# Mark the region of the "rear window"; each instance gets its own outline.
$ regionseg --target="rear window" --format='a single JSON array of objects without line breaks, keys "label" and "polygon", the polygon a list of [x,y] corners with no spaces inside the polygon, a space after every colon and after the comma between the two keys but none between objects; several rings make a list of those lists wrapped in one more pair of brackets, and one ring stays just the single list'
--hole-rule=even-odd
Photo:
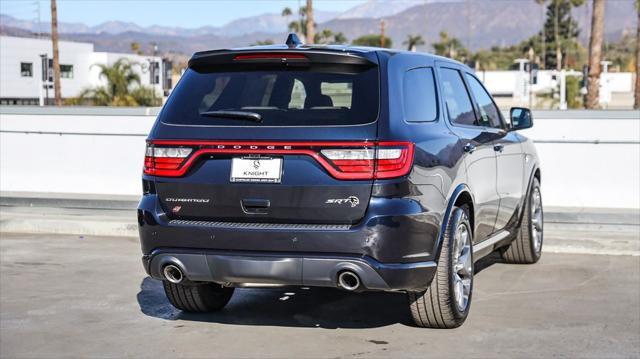
[{"label": "rear window", "polygon": [[405,72],[404,77],[403,89],[404,101],[404,112],[405,120],[409,122],[424,122],[435,121],[437,118],[438,110],[435,86],[435,81],[432,68],[416,68]]},{"label": "rear window", "polygon": [[[327,126],[363,124],[373,122],[377,119],[379,98],[378,79],[378,68],[368,67],[359,72],[321,71],[306,69],[271,69],[267,70],[211,72],[189,69],[185,73],[170,97],[162,112],[161,119],[164,123],[188,125],[233,126]],[[256,113],[262,117],[262,122],[258,123],[244,119],[233,119],[203,115],[203,113],[213,111],[236,111]]]}]

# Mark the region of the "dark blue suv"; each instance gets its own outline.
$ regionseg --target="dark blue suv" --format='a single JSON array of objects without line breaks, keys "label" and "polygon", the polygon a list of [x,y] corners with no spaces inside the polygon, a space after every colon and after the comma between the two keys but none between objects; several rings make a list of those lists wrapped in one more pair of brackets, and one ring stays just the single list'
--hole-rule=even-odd
[{"label": "dark blue suv", "polygon": [[473,289],[474,261],[497,250],[508,263],[535,263],[541,256],[543,221],[538,160],[533,143],[515,130],[532,127],[531,111],[513,107],[507,123],[487,91],[469,68],[449,59],[426,54],[360,47],[300,45],[292,36],[285,45],[198,52],[190,59],[188,68],[162,110],[148,138],[143,177],[144,194],[137,210],[145,271],[163,281],[166,294],[175,307],[185,311],[202,312],[222,309],[231,297],[235,287],[283,285],[335,287],[350,291],[374,290],[407,292],[410,309],[417,326],[450,328],[462,325],[468,313]]}]

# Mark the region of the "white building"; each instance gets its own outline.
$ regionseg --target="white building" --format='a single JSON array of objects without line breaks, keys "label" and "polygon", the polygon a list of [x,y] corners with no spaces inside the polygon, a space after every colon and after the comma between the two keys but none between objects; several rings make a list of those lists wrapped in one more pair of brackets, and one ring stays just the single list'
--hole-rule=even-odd
[{"label": "white building", "polygon": [[[43,39],[0,36],[0,105],[35,105],[39,103],[40,96],[47,97],[51,103],[54,96],[52,85],[52,44],[49,38]],[[158,97],[163,97],[165,89],[172,87],[165,79],[165,73],[171,70],[169,66],[165,65],[160,57],[118,53],[95,52],[93,43],[88,43],[65,41],[59,41],[59,48],[61,79],[61,93],[63,99],[77,97],[81,91],[87,88],[103,85],[107,82],[99,76],[100,71],[98,67],[93,65],[102,64],[110,65],[123,57],[136,64],[133,69],[140,75],[141,85],[153,87]],[[47,87],[43,82],[43,65],[47,63],[49,78]]]}]

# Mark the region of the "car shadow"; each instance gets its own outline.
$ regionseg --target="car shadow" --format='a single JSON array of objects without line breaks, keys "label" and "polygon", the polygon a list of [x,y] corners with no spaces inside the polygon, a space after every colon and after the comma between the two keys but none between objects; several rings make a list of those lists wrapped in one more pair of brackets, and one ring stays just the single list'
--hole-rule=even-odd
[{"label": "car shadow", "polygon": [[[404,293],[380,292],[370,292],[354,293],[332,288],[308,287],[242,288],[237,288],[231,300],[222,311],[211,313],[188,313],[175,309],[166,298],[161,281],[148,277],[142,280],[137,298],[142,313],[148,316],[168,320],[179,320],[255,326],[318,327],[327,329],[346,328],[371,328],[382,327],[399,323],[408,326],[414,326],[408,308],[408,301]],[[501,257],[492,254],[476,262],[476,274],[496,263],[502,263]]]}]

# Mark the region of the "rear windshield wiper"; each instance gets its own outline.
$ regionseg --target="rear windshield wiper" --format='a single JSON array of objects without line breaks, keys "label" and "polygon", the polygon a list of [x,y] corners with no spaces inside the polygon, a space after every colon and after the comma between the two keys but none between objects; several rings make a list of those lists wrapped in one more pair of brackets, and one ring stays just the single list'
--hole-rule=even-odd
[{"label": "rear windshield wiper", "polygon": [[257,122],[262,122],[262,117],[260,114],[252,112],[242,111],[218,110],[214,111],[209,111],[201,112],[200,115],[210,117],[226,118],[231,119],[245,120]]}]

